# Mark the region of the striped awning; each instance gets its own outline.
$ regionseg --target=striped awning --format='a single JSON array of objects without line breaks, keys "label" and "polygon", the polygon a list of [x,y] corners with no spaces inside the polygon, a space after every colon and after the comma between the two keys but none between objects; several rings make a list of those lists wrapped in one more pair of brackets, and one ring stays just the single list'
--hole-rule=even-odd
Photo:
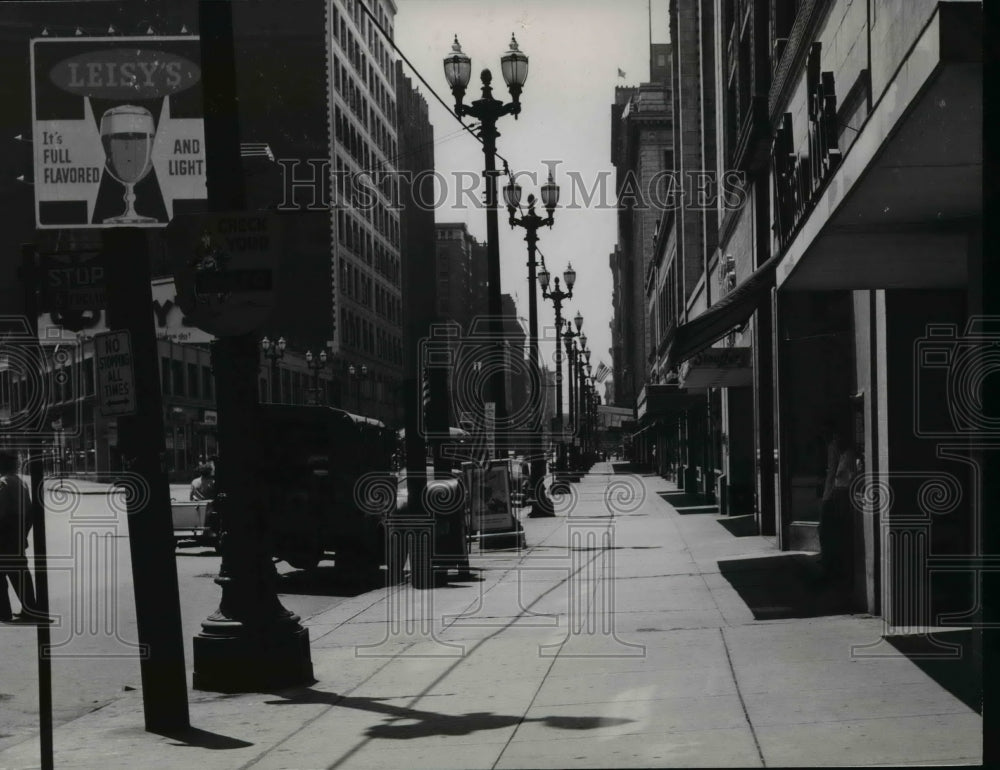
[{"label": "striped awning", "polygon": [[745,280],[702,314],[676,328],[670,346],[667,365],[672,369],[711,345],[736,328],[746,323],[764,299],[770,295],[771,288],[775,286],[775,270],[780,261],[779,255],[774,255]]}]

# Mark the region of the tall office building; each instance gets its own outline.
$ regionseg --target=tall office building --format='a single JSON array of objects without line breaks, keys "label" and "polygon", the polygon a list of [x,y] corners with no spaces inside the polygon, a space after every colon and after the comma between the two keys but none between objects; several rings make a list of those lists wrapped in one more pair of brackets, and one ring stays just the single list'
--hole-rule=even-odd
[{"label": "tall office building", "polygon": [[[368,415],[394,423],[399,419],[396,406],[403,373],[403,315],[400,246],[400,217],[394,202],[398,200],[396,162],[399,154],[396,121],[396,71],[390,43],[397,5],[391,0],[331,0],[328,13],[330,54],[329,69],[332,186],[331,191],[334,278],[334,341],[340,373],[349,392],[358,393],[357,400],[344,405],[362,410]],[[354,365],[356,382],[351,382],[350,365]]]},{"label": "tall office building", "polygon": [[662,210],[654,204],[667,194],[665,173],[673,168],[673,135],[669,86],[670,44],[653,44],[650,51],[652,80],[637,87],[617,87],[611,110],[611,158],[616,170],[616,189],[618,193],[618,241],[611,258],[615,302],[612,329],[614,356],[614,376],[618,386],[616,394],[620,405],[631,406],[648,377],[647,359],[652,331],[648,327],[645,309],[645,279],[653,254],[653,240],[664,216]]}]

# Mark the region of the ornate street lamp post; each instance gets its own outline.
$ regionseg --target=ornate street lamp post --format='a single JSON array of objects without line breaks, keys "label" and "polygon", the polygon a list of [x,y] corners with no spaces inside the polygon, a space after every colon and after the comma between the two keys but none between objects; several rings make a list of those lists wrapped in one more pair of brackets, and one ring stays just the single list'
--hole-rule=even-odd
[{"label": "ornate street lamp post", "polygon": [[591,351],[586,347],[586,343],[584,340],[584,348],[582,352],[585,372],[583,375],[583,382],[584,386],[581,393],[581,409],[585,416],[585,436],[588,452],[592,451],[591,440],[591,411],[590,407],[592,399],[592,379],[590,359]]},{"label": "ornate street lamp post", "polygon": [[359,415],[362,411],[362,382],[366,380],[368,375],[368,368],[365,364],[358,367],[351,363],[348,367],[348,372],[355,385],[356,405]]},{"label": "ornate street lamp post", "polygon": [[526,232],[525,239],[528,245],[529,349],[530,365],[534,374],[538,395],[531,412],[531,432],[537,444],[533,449],[530,464],[529,490],[533,498],[532,513],[538,506],[551,507],[546,499],[543,480],[545,473],[544,449],[542,445],[542,417],[545,401],[542,383],[538,344],[537,300],[536,289],[536,268],[541,264],[536,261],[537,230],[543,226],[551,227],[554,221],[553,214],[559,198],[559,189],[550,176],[548,181],[541,189],[542,203],[548,215],[544,218],[535,213],[536,200],[533,194],[528,196],[528,213],[519,218],[514,215],[520,204],[521,186],[513,182],[505,187],[503,192],[509,215],[509,223],[512,228],[516,226],[524,228]]},{"label": "ornate street lamp post", "polygon": [[284,356],[287,343],[284,337],[280,337],[277,342],[273,342],[266,336],[260,341],[260,346],[265,359],[270,362],[270,399],[272,403],[281,403],[281,396],[279,362]]},{"label": "ornate street lamp post", "polygon": [[305,355],[306,362],[308,367],[312,373],[313,381],[313,386],[314,402],[317,406],[321,403],[319,382],[319,373],[328,365],[328,358],[326,350],[322,350],[318,357],[314,357],[311,351],[307,351]]},{"label": "ornate street lamp post", "polygon": [[584,372],[584,366],[585,356],[590,353],[587,347],[587,335],[582,333],[579,336],[579,349],[577,355],[577,380],[576,407],[577,413],[580,417],[581,425],[584,412],[583,403],[584,381],[585,377]]},{"label": "ornate street lamp post", "polygon": [[[496,158],[497,120],[506,115],[513,115],[516,120],[521,108],[519,98],[528,73],[528,57],[518,49],[518,44],[512,34],[510,48],[501,58],[501,71],[513,100],[506,104],[492,97],[492,75],[489,69],[482,70],[480,77],[482,84],[482,97],[468,105],[462,102],[471,76],[471,60],[461,49],[456,36],[450,54],[443,59],[445,76],[455,98],[455,113],[461,117],[472,117],[479,121],[478,135],[482,142],[485,161],[484,178],[486,183],[488,310],[491,321],[491,334],[494,344],[499,344],[504,335],[501,299]],[[497,431],[497,449],[500,456],[506,456],[506,401],[504,367],[494,367],[492,392],[495,403]]]},{"label": "ornate street lamp post", "polygon": [[563,429],[562,386],[562,351],[558,336],[563,324],[561,312],[562,304],[566,299],[572,298],[573,290],[576,280],[576,273],[570,264],[564,272],[563,277],[567,290],[561,290],[558,276],[554,280],[556,285],[552,291],[548,290],[550,275],[544,264],[538,274],[539,284],[542,290],[543,297],[552,301],[554,307],[556,324],[556,390],[557,424],[560,437],[558,467],[559,472],[566,472],[566,448],[562,439]]}]

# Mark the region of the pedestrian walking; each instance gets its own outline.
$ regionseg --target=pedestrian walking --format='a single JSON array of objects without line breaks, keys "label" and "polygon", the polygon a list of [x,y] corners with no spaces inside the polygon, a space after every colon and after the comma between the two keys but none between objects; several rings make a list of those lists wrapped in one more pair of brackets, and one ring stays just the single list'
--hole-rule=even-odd
[{"label": "pedestrian walking", "polygon": [[[29,570],[26,554],[28,533],[31,527],[30,512],[30,493],[27,485],[17,473],[18,465],[17,455],[9,452],[0,452],[0,621],[7,622],[11,621],[22,622],[42,619],[35,607],[35,598],[33,578]],[[9,581],[21,606],[21,613],[15,618],[12,613],[7,585]]]},{"label": "pedestrian walking", "polygon": [[215,484],[214,475],[212,467],[206,465],[199,469],[199,476],[194,479],[191,483],[190,492],[190,501],[212,500],[215,496]]},{"label": "pedestrian walking", "polygon": [[849,589],[853,574],[853,513],[849,498],[849,487],[855,473],[857,458],[852,442],[836,429],[827,429],[827,464],[821,503],[819,533],[822,565],[825,579]]}]

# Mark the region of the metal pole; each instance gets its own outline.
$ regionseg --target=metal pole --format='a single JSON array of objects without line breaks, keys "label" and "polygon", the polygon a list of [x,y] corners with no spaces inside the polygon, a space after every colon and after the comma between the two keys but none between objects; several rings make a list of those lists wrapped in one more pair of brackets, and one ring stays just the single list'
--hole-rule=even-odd
[{"label": "metal pole", "polygon": [[532,456],[529,467],[529,489],[537,507],[539,498],[544,495],[543,481],[545,460],[542,439],[542,424],[545,399],[545,389],[542,382],[538,337],[536,256],[537,228],[527,228],[526,240],[528,244],[529,346],[530,366],[538,386],[537,397],[531,411],[531,431],[535,444],[532,448]]},{"label": "metal pole", "polygon": [[127,515],[139,642],[149,651],[140,661],[146,731],[165,732],[189,727],[189,717],[179,594],[167,475],[165,469],[164,414],[158,372],[157,340],[148,316],[152,301],[147,233],[137,227],[117,227],[103,231],[107,273],[107,312],[109,329],[129,331],[134,369],[137,413],[118,417],[119,444],[126,469],[140,476],[150,487],[146,501],[130,495]]},{"label": "metal pole", "polygon": [[[480,134],[483,141],[483,150],[485,161],[484,177],[486,185],[488,309],[491,320],[491,343],[503,354],[502,342],[504,338],[504,329],[502,316],[499,244],[498,207],[496,161],[496,139],[499,134],[496,129],[496,117],[482,120]],[[494,367],[492,390],[495,406],[495,418],[496,451],[498,456],[505,457],[507,446],[507,418],[505,383],[505,366]],[[490,86],[484,82],[483,99],[490,98]]]},{"label": "metal pole", "polygon": [[571,330],[567,329],[565,336],[565,342],[568,360],[568,370],[569,374],[568,391],[568,422],[576,428],[576,401],[575,397],[576,375],[576,352],[572,342],[573,334]]},{"label": "metal pole", "polygon": [[[28,461],[31,491],[32,536],[35,571],[35,609],[45,617],[49,611],[49,596],[47,576],[47,547],[45,531],[44,484],[44,472],[42,455],[40,449],[32,448],[28,454]],[[42,621],[37,627],[38,686],[39,698],[40,760],[42,770],[51,770],[54,766],[53,741],[53,716],[51,659],[45,652],[51,644],[50,626]],[[25,291],[25,310],[33,340],[38,338],[37,322],[39,313],[36,291],[38,280],[35,264],[35,249],[33,244],[22,245],[22,257],[23,261],[21,278]],[[4,584],[0,590],[7,590]]]},{"label": "metal pole", "polygon": [[[253,332],[218,339],[212,346],[212,362],[217,382],[218,428],[222,455],[218,471],[220,487],[226,496],[217,502],[222,522],[222,562],[216,583],[223,589],[218,610],[202,622],[202,631],[193,639],[195,689],[225,692],[242,692],[299,685],[314,681],[308,631],[299,624],[299,617],[282,606],[275,589],[276,572],[268,546],[261,537],[265,517],[256,475],[252,474],[255,447],[259,442],[259,394],[256,382],[259,370],[259,344]],[[231,0],[201,0],[199,8],[204,106],[208,204],[211,211],[243,210],[247,204],[238,142],[240,134]]]},{"label": "metal pole", "polygon": [[[556,376],[555,381],[556,387],[557,426],[559,434],[559,444],[557,464],[559,470],[563,470],[564,458],[564,450],[562,437],[563,431],[562,374],[562,348],[559,332],[562,326],[561,309],[561,302],[554,300],[556,327],[557,332],[555,349],[556,357]],[[558,289],[558,277],[556,280]]]}]

